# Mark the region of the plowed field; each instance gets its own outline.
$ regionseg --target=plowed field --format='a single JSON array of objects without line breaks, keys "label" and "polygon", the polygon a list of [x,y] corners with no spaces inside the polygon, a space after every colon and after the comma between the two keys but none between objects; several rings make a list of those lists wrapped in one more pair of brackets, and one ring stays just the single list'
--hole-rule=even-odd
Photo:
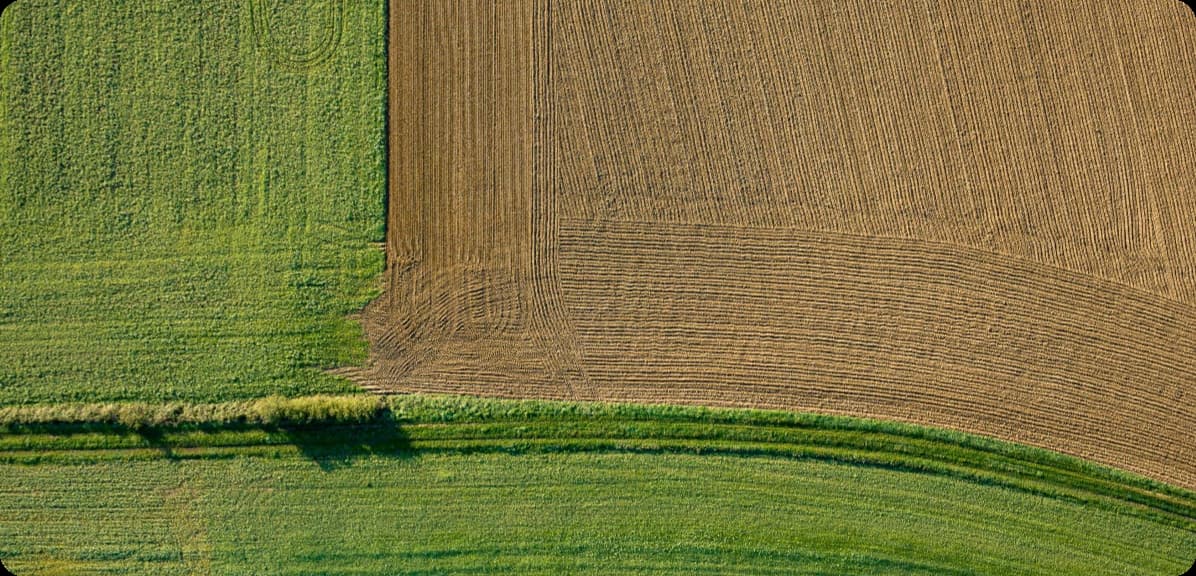
[{"label": "plowed field", "polygon": [[387,291],[365,314],[372,364],[354,377],[378,390],[775,407],[888,418],[981,433],[1072,453],[1196,489],[1196,234],[1196,18],[1179,2],[1001,2],[817,3],[790,1],[519,0],[391,2],[391,148]]}]

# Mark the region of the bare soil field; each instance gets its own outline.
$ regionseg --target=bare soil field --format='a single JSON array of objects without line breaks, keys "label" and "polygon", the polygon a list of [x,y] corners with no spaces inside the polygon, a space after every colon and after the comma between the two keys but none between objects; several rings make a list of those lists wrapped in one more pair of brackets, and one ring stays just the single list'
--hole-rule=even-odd
[{"label": "bare soil field", "polygon": [[373,390],[769,407],[877,417],[959,429],[1059,450],[1196,489],[1196,245],[1196,18],[1181,2],[1002,2],[816,3],[792,1],[448,0],[391,3],[391,100],[387,291],[363,315],[372,350],[371,365],[352,376]]}]

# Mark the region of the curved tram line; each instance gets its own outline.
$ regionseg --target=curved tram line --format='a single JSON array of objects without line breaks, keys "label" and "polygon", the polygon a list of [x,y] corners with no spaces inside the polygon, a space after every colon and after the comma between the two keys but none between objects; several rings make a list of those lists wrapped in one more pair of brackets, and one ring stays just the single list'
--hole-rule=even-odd
[{"label": "curved tram line", "polygon": [[273,25],[275,21],[278,0],[251,0],[251,18],[252,32],[257,49],[269,55],[275,63],[283,66],[301,69],[312,68],[329,59],[343,39],[344,16],[344,0],[328,0],[328,8],[331,12],[331,24],[314,47],[306,51],[296,51],[278,38]]}]

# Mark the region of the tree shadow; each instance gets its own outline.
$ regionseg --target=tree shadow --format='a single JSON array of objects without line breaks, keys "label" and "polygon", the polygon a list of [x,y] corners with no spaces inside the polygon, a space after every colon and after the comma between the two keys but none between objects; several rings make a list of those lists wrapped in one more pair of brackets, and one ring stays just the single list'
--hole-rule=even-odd
[{"label": "tree shadow", "polygon": [[193,444],[179,439],[178,432],[195,432],[217,434],[222,432],[258,430],[281,435],[284,440],[277,446],[295,446],[302,455],[316,464],[325,472],[351,466],[355,459],[372,456],[408,459],[417,455],[403,426],[387,412],[379,415],[366,422],[352,423],[322,421],[266,425],[245,423],[193,424],[178,426],[130,426],[114,422],[13,424],[0,427],[1,433],[49,435],[61,439],[92,434],[100,434],[139,438],[143,441],[137,445],[105,445],[77,448],[84,450],[92,448],[150,448],[159,452],[165,460],[178,460],[196,457],[186,449],[198,447],[220,448],[221,442]]},{"label": "tree shadow", "polygon": [[125,428],[124,433],[132,433],[141,437],[147,444],[161,453],[163,457],[169,460],[176,460],[177,458],[170,443],[166,441],[164,430],[157,428]]},{"label": "tree shadow", "polygon": [[[68,440],[73,437],[95,434],[113,435],[119,437],[136,437],[142,439],[147,447],[158,450],[166,459],[178,459],[166,434],[170,429],[154,427],[131,426],[115,422],[94,422],[72,423],[50,422],[46,423],[33,423],[11,424],[0,426],[0,433],[52,436],[58,439]],[[67,448],[74,450],[139,448],[144,446],[110,445],[85,445]]]},{"label": "tree shadow", "polygon": [[408,435],[399,423],[384,415],[368,423],[349,425],[342,424],[327,426],[283,426],[278,429],[287,436],[289,443],[297,447],[302,454],[320,467],[325,472],[350,467],[357,458],[382,456],[389,458],[410,459],[417,455]]}]

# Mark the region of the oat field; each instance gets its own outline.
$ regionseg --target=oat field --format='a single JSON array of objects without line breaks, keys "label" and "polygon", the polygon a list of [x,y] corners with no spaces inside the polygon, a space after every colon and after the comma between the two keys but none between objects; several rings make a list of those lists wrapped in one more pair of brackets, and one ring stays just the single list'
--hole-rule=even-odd
[{"label": "oat field", "polygon": [[0,35],[0,404],[114,400],[196,400],[354,390],[354,386],[322,369],[363,361],[366,353],[360,325],[346,318],[376,295],[384,256],[371,244],[383,238],[385,100],[384,5],[347,1],[286,4],[256,0],[241,2],[169,2],[21,0],[3,12]]},{"label": "oat field", "polygon": [[786,408],[870,416],[949,427],[1057,449],[1190,487],[1196,483],[1196,143],[1195,20],[1181,2],[960,2],[856,3],[668,0],[663,2],[528,0],[463,3],[442,1],[391,4],[391,176],[388,291],[364,314],[374,360],[356,378],[370,389]]}]

